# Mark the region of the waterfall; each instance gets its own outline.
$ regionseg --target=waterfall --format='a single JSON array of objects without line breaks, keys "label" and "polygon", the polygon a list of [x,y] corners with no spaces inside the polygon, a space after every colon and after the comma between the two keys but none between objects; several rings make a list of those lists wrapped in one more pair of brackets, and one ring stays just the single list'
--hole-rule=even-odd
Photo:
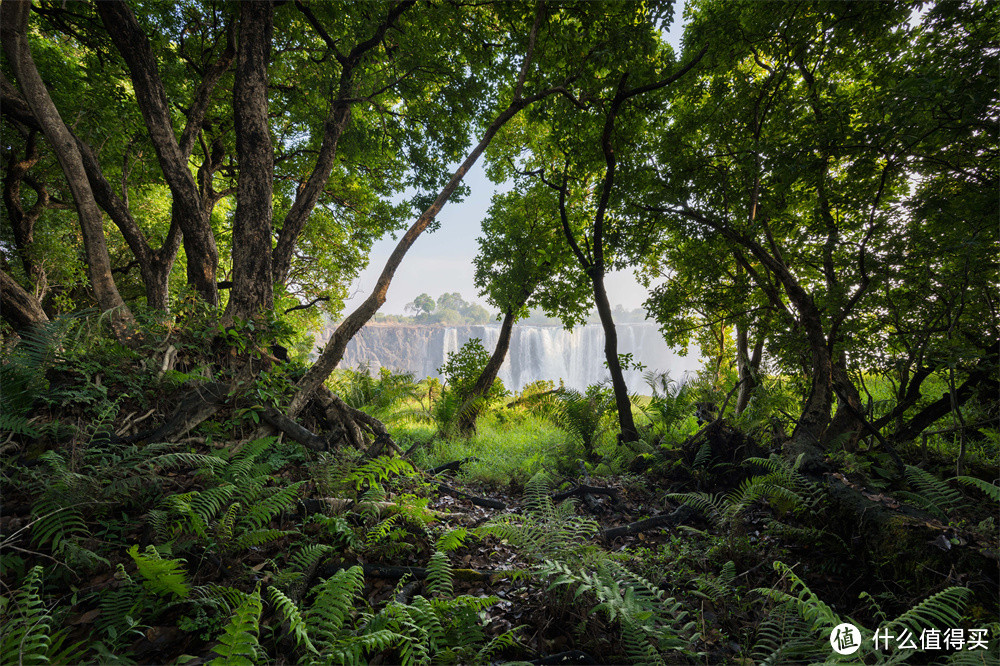
[{"label": "waterfall", "polygon": [[[553,326],[515,326],[512,333],[510,349],[498,376],[509,390],[520,390],[532,381],[549,380],[557,383],[562,379],[568,387],[581,390],[592,384],[610,379],[604,363],[604,333],[600,325],[590,324],[569,331]],[[479,338],[488,352],[492,353],[499,337],[500,325],[432,326],[389,324],[368,324],[348,344],[340,367],[354,368],[369,367],[373,372],[383,366],[394,371],[412,373],[418,378],[441,376],[437,371],[444,363],[448,353],[456,352],[472,338]],[[632,353],[634,361],[645,364],[647,370],[669,372],[671,379],[681,381],[696,371],[700,364],[697,357],[682,357],[664,343],[654,323],[618,324],[619,354]],[[649,393],[641,371],[626,371],[625,378],[630,392]]]}]

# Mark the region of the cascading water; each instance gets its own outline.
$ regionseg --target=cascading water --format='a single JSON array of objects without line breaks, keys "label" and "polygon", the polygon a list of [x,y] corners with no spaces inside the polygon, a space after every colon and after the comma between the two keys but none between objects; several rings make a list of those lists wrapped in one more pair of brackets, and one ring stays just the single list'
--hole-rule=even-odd
[{"label": "cascading water", "polygon": [[[579,327],[572,331],[550,326],[515,326],[512,332],[510,350],[498,376],[508,389],[521,390],[526,385],[536,380],[564,381],[567,387],[580,389],[610,378],[604,363],[604,333],[600,325],[592,324]],[[437,370],[444,364],[448,353],[457,352],[469,339],[478,338],[491,354],[499,337],[500,325],[430,326],[390,324],[370,324],[362,329],[348,345],[340,367],[352,368],[369,367],[373,372],[383,366],[394,371],[413,373],[417,378],[440,376]],[[644,364],[648,370],[665,371],[675,380],[682,380],[698,370],[699,362],[696,357],[681,357],[664,343],[655,325],[650,323],[618,324],[619,354],[632,353],[634,361]],[[648,390],[641,371],[626,371],[625,377],[630,391],[644,393]]]}]

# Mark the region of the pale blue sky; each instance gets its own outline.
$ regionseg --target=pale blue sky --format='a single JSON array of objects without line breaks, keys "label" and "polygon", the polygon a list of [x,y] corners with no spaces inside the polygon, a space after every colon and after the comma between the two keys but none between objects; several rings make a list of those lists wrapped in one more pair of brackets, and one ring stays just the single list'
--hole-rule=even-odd
[{"label": "pale blue sky", "polygon": [[[435,297],[446,292],[458,292],[467,300],[487,305],[475,289],[473,260],[478,250],[476,240],[493,195],[499,188],[486,178],[481,160],[463,180],[470,187],[470,194],[462,203],[448,203],[437,217],[441,228],[434,233],[421,235],[406,255],[389,288],[386,302],[379,311],[384,314],[404,314],[405,305],[423,292]],[[376,280],[397,241],[389,237],[378,242],[372,247],[369,264],[352,286],[347,306],[348,313],[370,294]],[[648,294],[629,272],[608,274],[606,285],[612,306],[620,304],[627,309],[639,308]],[[684,2],[679,0],[676,4],[675,21],[665,36],[679,54]]]}]

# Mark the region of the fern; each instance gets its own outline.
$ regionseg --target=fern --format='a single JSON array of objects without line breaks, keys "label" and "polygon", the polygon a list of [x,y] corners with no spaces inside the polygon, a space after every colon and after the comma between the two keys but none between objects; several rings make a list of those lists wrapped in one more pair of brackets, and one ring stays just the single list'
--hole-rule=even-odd
[{"label": "fern", "polygon": [[41,436],[38,430],[30,425],[30,420],[27,416],[13,412],[0,412],[0,433],[12,433],[36,439]]},{"label": "fern", "polygon": [[918,467],[907,465],[905,469],[905,476],[910,485],[916,489],[918,493],[899,493],[900,497],[911,501],[927,509],[945,521],[949,520],[948,513],[956,508],[962,499],[958,491],[950,487],[930,473]]},{"label": "fern", "polygon": [[650,581],[610,561],[601,562],[594,573],[575,570],[563,562],[547,561],[540,567],[540,574],[553,579],[549,589],[562,586],[574,589],[574,599],[586,593],[592,594],[597,601],[589,613],[603,613],[609,622],[618,622],[622,632],[622,642],[630,658],[635,662],[661,664],[665,663],[659,652],[671,652],[692,655],[694,646],[700,635],[694,631],[695,624],[675,599],[666,597],[665,593]]},{"label": "fern", "polygon": [[954,481],[958,481],[964,484],[972,486],[980,490],[987,495],[987,497],[996,502],[1000,502],[1000,487],[978,478],[966,476],[957,476],[950,480]]},{"label": "fern", "polygon": [[318,651],[309,638],[307,625],[299,608],[294,602],[277,588],[272,586],[269,590],[272,603],[289,624],[289,630],[294,637],[298,646],[303,647],[317,655]]},{"label": "fern", "polygon": [[412,476],[416,473],[411,463],[401,458],[386,456],[382,456],[370,460],[359,466],[344,477],[343,481],[354,486],[358,491],[371,486],[380,485],[390,478],[397,476]]},{"label": "fern", "polygon": [[191,591],[186,579],[186,573],[183,568],[184,560],[162,559],[153,546],[148,546],[145,553],[139,553],[137,545],[133,545],[127,552],[134,560],[141,576],[145,579],[143,584],[150,592],[162,596],[171,595],[179,599],[187,598]]},{"label": "fern", "polygon": [[[773,567],[792,583],[789,593],[773,589],[757,589],[753,591],[778,603],[759,630],[757,642],[752,653],[755,660],[762,664],[780,664],[792,661],[824,661],[830,656],[827,641],[833,629],[844,621],[826,604],[785,564],[776,560]],[[951,587],[925,599],[892,621],[883,624],[879,631],[889,630],[890,635],[896,635],[904,628],[917,635],[925,628],[958,626],[962,617],[962,611],[972,592],[966,588]],[[888,655],[875,651],[876,663],[889,665],[906,661],[915,653],[911,650],[902,650]],[[874,631],[865,628],[851,618],[845,620],[859,627],[864,641],[874,635]],[[861,598],[871,598],[862,592]]]},{"label": "fern", "polygon": [[52,494],[48,493],[32,506],[32,515],[37,516],[31,527],[32,533],[32,539],[36,546],[49,546],[53,552],[61,552],[66,541],[73,538],[86,537],[90,534],[78,505],[66,505]]},{"label": "fern", "polygon": [[524,503],[528,510],[526,515],[507,514],[498,517],[474,531],[480,537],[491,535],[506,541],[530,557],[540,560],[559,558],[582,562],[595,553],[597,549],[591,543],[593,535],[600,529],[596,521],[576,515],[574,501],[568,500],[556,506],[551,498],[551,485],[543,475],[535,475],[526,486]]},{"label": "fern", "polygon": [[68,630],[63,629],[53,632],[54,623],[39,594],[41,586],[43,567],[35,566],[28,573],[20,589],[14,593],[11,606],[4,606],[2,614],[4,629],[0,642],[0,663],[13,664],[79,663],[85,652],[82,641],[63,648]]},{"label": "fern", "polygon": [[439,537],[435,547],[437,551],[446,553],[457,549],[463,544],[469,533],[465,527],[460,527],[449,531]]},{"label": "fern", "polygon": [[221,656],[209,662],[213,666],[254,666],[258,661],[258,644],[259,624],[262,608],[259,585],[252,594],[248,595],[241,605],[236,609],[230,622],[225,628],[224,633],[219,639],[219,644],[213,649]]},{"label": "fern", "polygon": [[967,588],[952,586],[922,601],[889,623],[889,627],[905,627],[919,635],[922,628],[957,626],[962,618],[962,612],[972,592]]},{"label": "fern", "polygon": [[440,597],[451,597],[453,594],[453,587],[452,583],[453,575],[453,570],[449,559],[447,555],[439,551],[435,551],[431,557],[427,569],[427,576],[425,584],[427,592],[432,595]]},{"label": "fern", "polygon": [[319,586],[315,600],[310,608],[304,615],[309,634],[315,645],[321,649],[325,646],[333,647],[341,637],[341,633],[352,609],[355,598],[359,596],[364,586],[364,576],[361,567],[356,566],[345,570],[340,570]]},{"label": "fern", "polygon": [[291,510],[296,504],[298,500],[298,491],[305,482],[300,481],[277,491],[265,498],[256,500],[248,513],[241,521],[242,526],[256,529],[260,529],[281,513]]}]

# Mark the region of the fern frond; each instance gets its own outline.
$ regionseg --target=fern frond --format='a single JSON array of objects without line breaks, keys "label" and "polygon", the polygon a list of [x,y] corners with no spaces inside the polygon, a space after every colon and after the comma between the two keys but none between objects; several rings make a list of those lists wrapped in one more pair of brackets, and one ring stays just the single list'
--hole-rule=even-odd
[{"label": "fern frond", "polygon": [[303,646],[315,655],[319,652],[308,637],[308,628],[300,610],[295,603],[277,588],[272,586],[268,590],[274,605],[289,624],[289,630],[295,638],[297,645]]},{"label": "fern frond", "polygon": [[467,529],[463,527],[459,527],[449,531],[442,535],[438,538],[435,547],[437,551],[446,553],[457,549],[463,544],[469,533]]},{"label": "fern frond", "polygon": [[64,542],[69,539],[89,536],[90,532],[87,527],[83,516],[77,505],[66,505],[62,500],[47,494],[32,506],[32,515],[37,516],[31,526],[32,540],[36,546],[42,546],[49,545],[52,551],[56,552],[60,551]]},{"label": "fern frond", "polygon": [[339,640],[341,631],[350,613],[356,598],[360,595],[364,585],[364,575],[361,567],[355,566],[348,569],[338,571],[318,587],[319,589],[314,602],[304,616],[310,635],[314,642],[320,641],[331,647]]},{"label": "fern frond", "polygon": [[259,586],[236,610],[214,649],[221,656],[209,662],[212,666],[254,666],[258,661],[258,645],[259,624],[262,608]]},{"label": "fern frond", "polygon": [[268,497],[256,501],[247,515],[241,520],[241,525],[254,529],[260,529],[281,513],[289,511],[296,505],[300,488],[306,482],[300,481],[279,490]]},{"label": "fern frond", "polygon": [[755,588],[753,592],[765,596],[778,603],[792,603],[797,609],[800,615],[807,625],[810,631],[817,631],[823,628],[831,629],[841,623],[840,617],[814,593],[810,590],[806,583],[795,574],[789,566],[779,561],[775,561],[773,565],[775,570],[791,582],[789,593],[773,589]]},{"label": "fern frond", "polygon": [[150,592],[162,596],[171,595],[180,599],[187,598],[190,594],[190,588],[186,580],[186,573],[184,569],[184,560],[176,559],[162,559],[153,546],[148,546],[145,553],[139,553],[138,545],[134,545],[126,551],[134,560],[140,574],[144,579],[143,584]]},{"label": "fern frond", "polygon": [[927,506],[946,520],[948,512],[956,508],[962,499],[958,491],[950,487],[930,473],[918,467],[907,465],[905,469],[905,475],[909,484],[917,490],[920,498],[927,503]]},{"label": "fern frond", "polygon": [[45,607],[39,595],[43,566],[37,565],[30,570],[21,587],[15,594],[11,617],[0,641],[0,663],[10,664],[19,663],[44,663],[51,643],[50,632],[51,617]]},{"label": "fern frond", "polygon": [[441,597],[449,597],[453,596],[453,571],[450,560],[446,554],[436,550],[432,555],[427,567],[427,576],[425,584],[428,595],[429,594]]},{"label": "fern frond", "polygon": [[687,505],[699,512],[710,522],[717,527],[723,527],[727,521],[724,502],[722,496],[699,492],[690,492],[688,493],[672,493],[667,496],[671,499]]},{"label": "fern frond", "polygon": [[302,572],[307,570],[322,558],[333,551],[334,547],[328,544],[316,543],[303,546],[290,557],[289,564],[292,569]]},{"label": "fern frond", "polygon": [[230,550],[236,552],[259,546],[276,541],[288,535],[294,534],[294,531],[286,531],[274,529],[259,529],[241,533],[229,546]]},{"label": "fern frond", "polygon": [[359,466],[344,477],[343,481],[352,485],[359,491],[366,486],[378,485],[395,476],[411,476],[416,473],[411,463],[401,458],[386,456],[382,456],[370,460]]},{"label": "fern frond", "polygon": [[972,486],[980,490],[992,500],[996,502],[1000,502],[1000,487],[981,479],[967,476],[957,476],[950,480],[954,481],[958,481],[964,484]]},{"label": "fern frond", "polygon": [[925,628],[937,627],[941,628],[958,626],[962,617],[962,612],[972,592],[968,588],[953,586],[929,597],[907,611],[891,622],[890,626],[904,626],[919,635],[920,631]]}]

